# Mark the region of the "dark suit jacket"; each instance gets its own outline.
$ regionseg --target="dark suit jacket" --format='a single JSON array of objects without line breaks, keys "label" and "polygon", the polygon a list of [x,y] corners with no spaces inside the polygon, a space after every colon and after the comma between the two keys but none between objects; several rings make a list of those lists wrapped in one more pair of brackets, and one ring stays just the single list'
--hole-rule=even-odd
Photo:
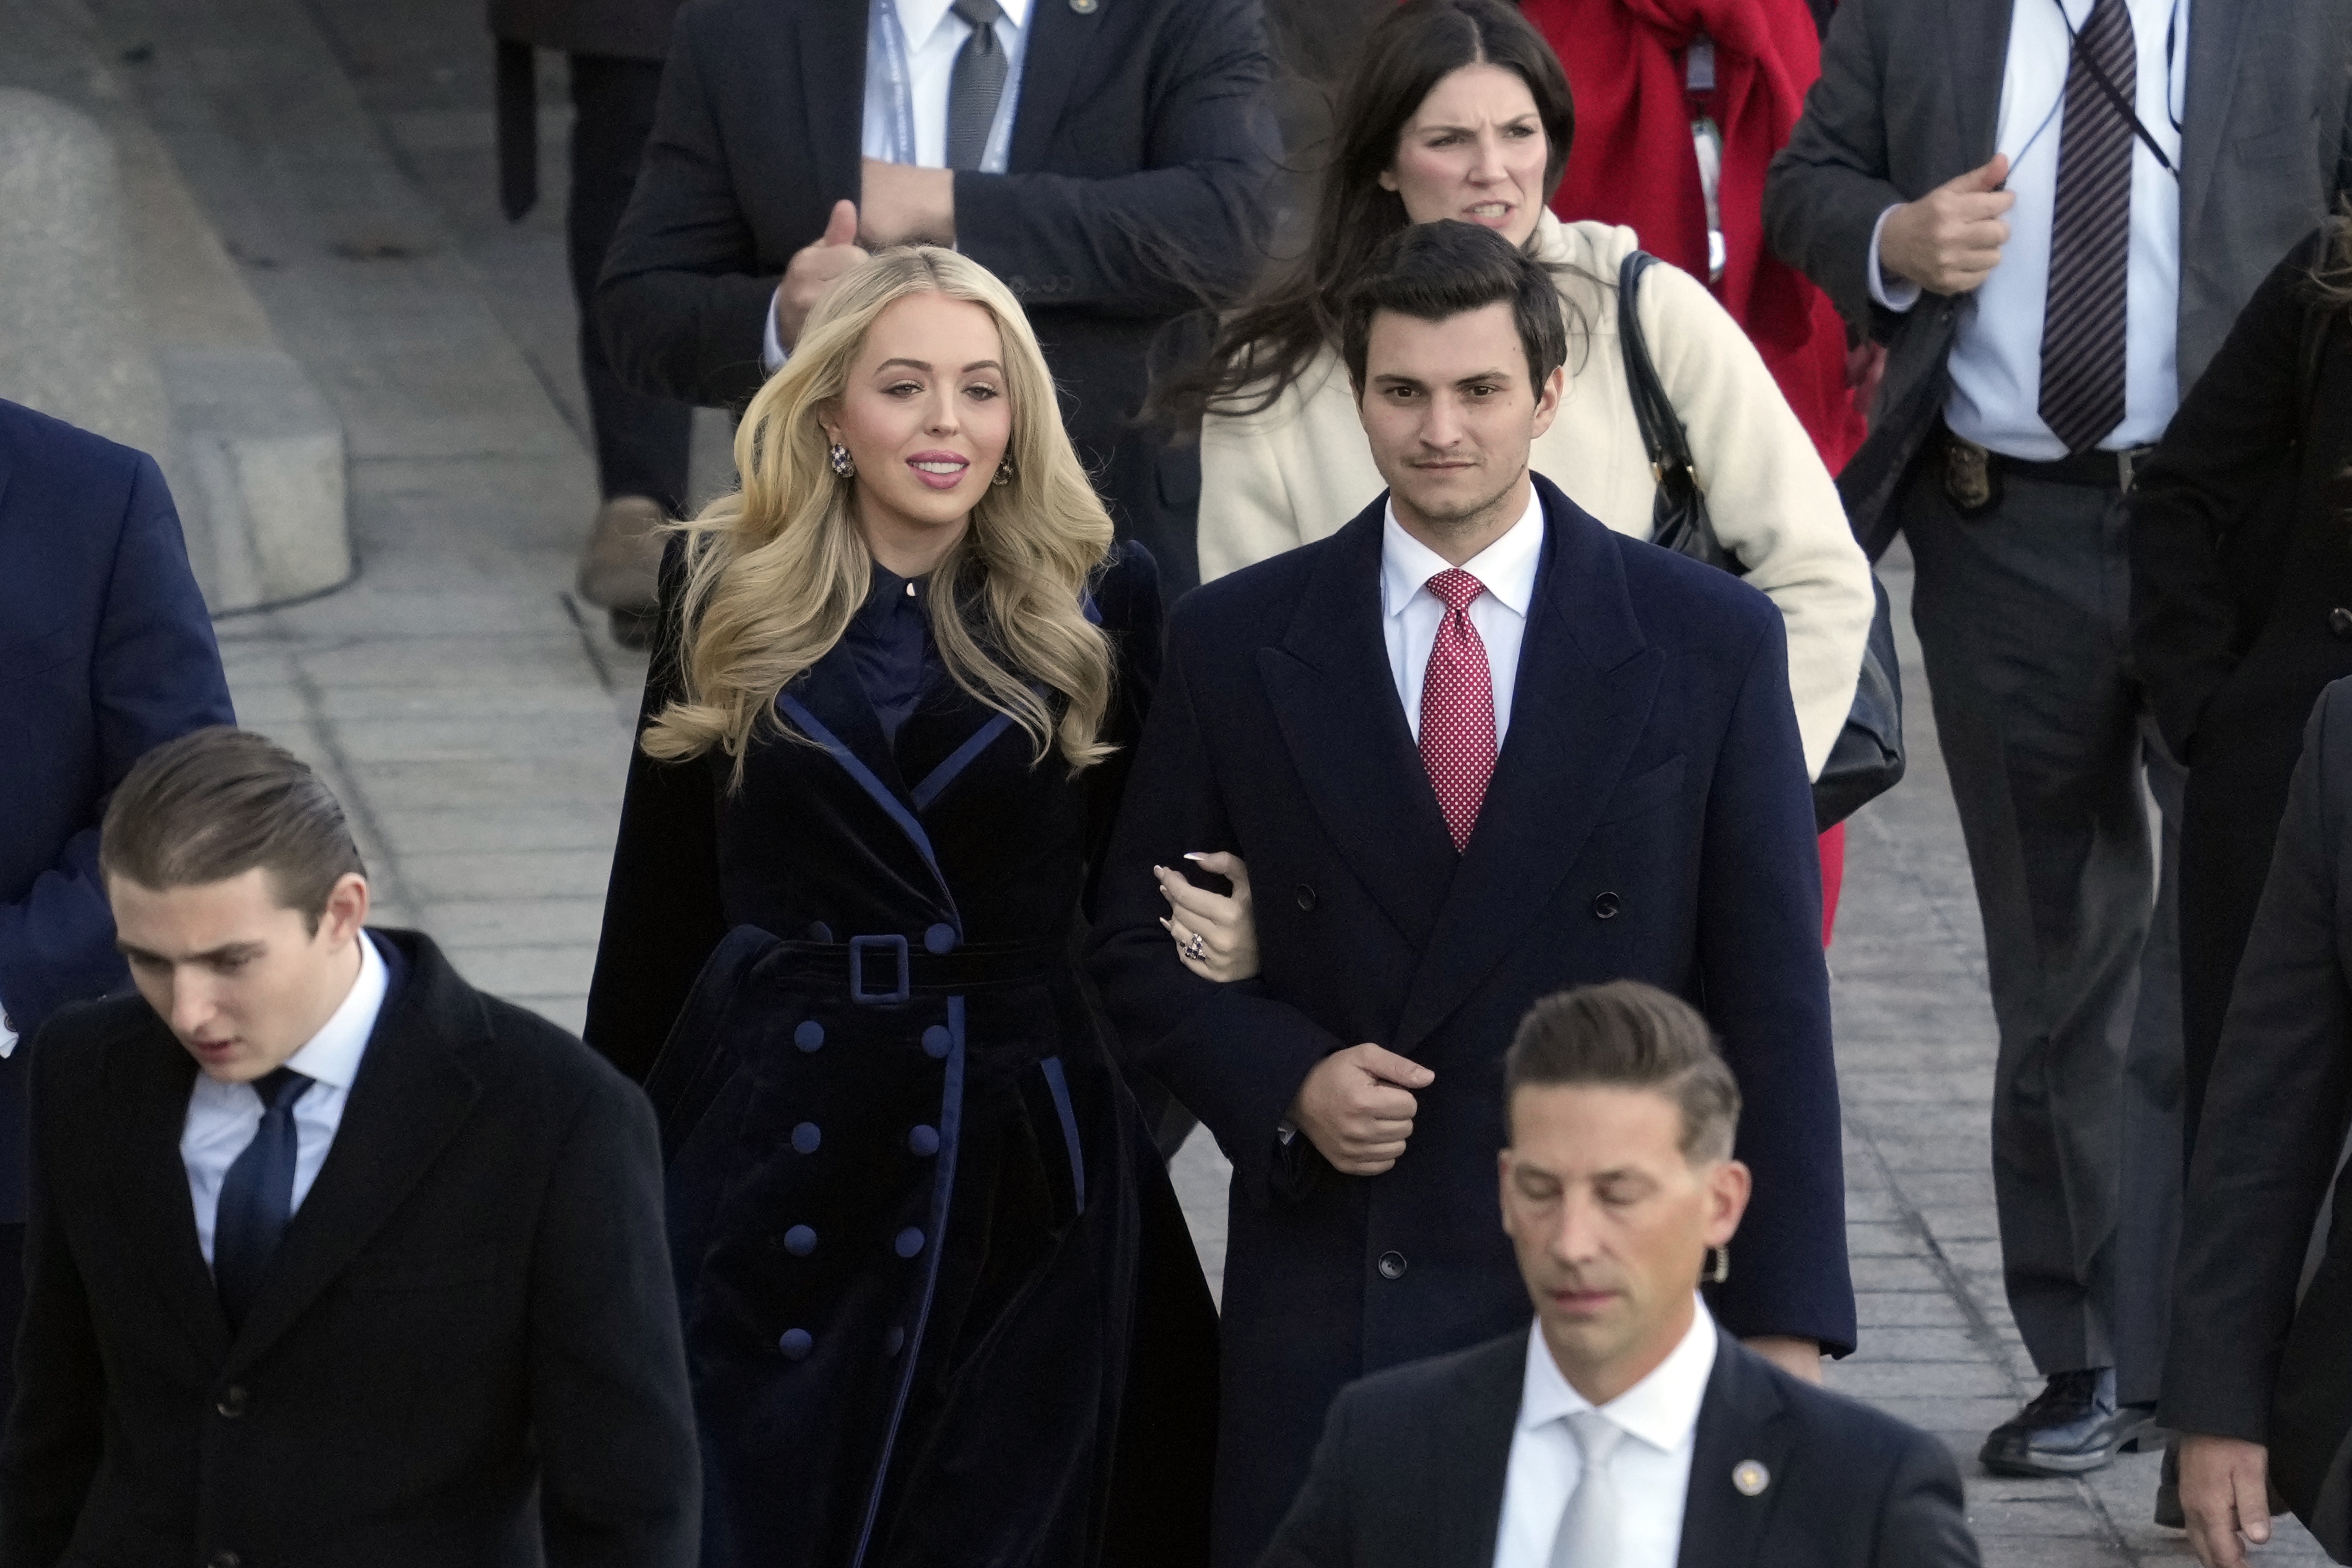
[{"label": "dark suit jacket", "polygon": [[[1678,1563],[1687,1568],[1974,1568],[1979,1557],[1964,1519],[1961,1483],[1951,1458],[1937,1441],[1873,1408],[1789,1377],[1723,1334],[1698,1416]],[[1379,1373],[1346,1389],[1334,1403],[1310,1477],[1262,1562],[1262,1568],[1486,1568],[1493,1563],[1510,1448],[1521,1403],[1528,1336],[1524,1328],[1472,1349]],[[1764,1468],[1768,1483],[1751,1497],[1733,1484],[1734,1471],[1751,1460]]]},{"label": "dark suit jacket", "polygon": [[[198,727],[236,722],[207,611],[188,563],[178,518],[161,474],[150,458],[15,404],[0,400],[0,1002],[26,1039],[62,1005],[129,987],[97,861],[99,827],[106,800],[135,762],[153,746]],[[0,1061],[0,1225],[23,1219],[25,1051]]]},{"label": "dark suit jacket", "polygon": [[2336,1184],[2333,1221],[2323,1260],[2299,1306],[2295,1296],[2316,1215],[2335,1173],[2352,1101],[2352,680],[2329,685],[2310,717],[2266,884],[2237,979],[2210,1079],[2186,1193],[2171,1331],[2158,1419],[2168,1427],[2269,1444],[2273,1484],[2339,1562],[2352,1555],[2352,1172]]},{"label": "dark suit jacket", "polygon": [[[1131,426],[1147,389],[1147,351],[1165,322],[1251,281],[1265,255],[1261,193],[1271,168],[1272,131],[1261,94],[1268,71],[1257,0],[1108,0],[1080,11],[1057,0],[1038,0],[1030,12],[1009,172],[955,175],[956,245],[1003,279],[1023,302],[1064,394],[1064,415],[1125,536],[1143,537],[1172,593],[1198,579],[1191,521],[1199,486],[1196,448],[1168,449]],[[608,255],[597,305],[615,370],[637,388],[705,405],[743,405],[761,384],[764,323],[774,289],[793,254],[819,238],[835,201],[859,197],[867,7],[856,0],[704,0],[679,14],[656,122],[632,203]]]},{"label": "dark suit jacket", "polygon": [[288,1229],[240,1333],[231,1334],[198,1247],[179,1143],[195,1065],[140,997],[69,1010],[35,1046],[32,1203],[16,1400],[0,1451],[0,1564],[243,1563],[259,1564],[686,1567],[696,1562],[699,1478],[664,1231],[655,1120],[639,1092],[560,1028],[467,986],[424,936],[385,932],[403,982],[385,1002],[326,1164]]},{"label": "dark suit jacket", "polygon": [[[1827,32],[1821,74],[1790,141],[1772,163],[1763,202],[1768,237],[1774,251],[1829,293],[1851,326],[1889,344],[1887,365],[1867,441],[1839,477],[1851,518],[1874,557],[1893,536],[1892,500],[1946,402],[1948,354],[1969,298],[1925,295],[1912,311],[1895,316],[1871,301],[1866,275],[1872,230],[1885,207],[1917,198],[1991,159],[2012,0],[1844,0]],[[2180,157],[2180,274],[2177,351],[2179,386],[2190,386],[2226,336],[2233,319],[2278,258],[2325,214],[2336,186],[2346,138],[2345,37],[2352,23],[2352,0],[2189,0],[2186,100]]]},{"label": "dark suit jacket", "polygon": [[[1382,642],[1379,583],[1384,497],[1336,534],[1206,585],[1177,608],[1166,663],[1101,879],[1093,972],[1128,1049],[1211,1128],[1235,1167],[1223,1317],[1224,1365],[1217,1531],[1221,1563],[1254,1560],[1303,1476],[1330,1397],[1363,1373],[1474,1343],[1527,1318],[1525,1289],[1494,1214],[1503,1053],[1529,1004],[1564,987],[1630,975],[1702,1002],[1748,1101],[1738,1147],[1757,1183],[1719,1312],[1734,1332],[1807,1334],[1843,1351],[1855,1340],[1814,833],[1778,612],[1735,577],[1610,531],[1539,478],[1548,533],[1503,751],[1467,852],[1457,857],[1407,725]],[[1371,1040],[1433,1068],[1408,1152],[1387,1174],[1339,1177],[1302,1136],[1283,1148],[1275,1132],[1307,1072],[1329,1052]],[[1263,970],[1257,980],[1222,988],[1186,973],[1156,920],[1165,908],[1148,868],[1214,848],[1239,852],[1251,867]]]}]

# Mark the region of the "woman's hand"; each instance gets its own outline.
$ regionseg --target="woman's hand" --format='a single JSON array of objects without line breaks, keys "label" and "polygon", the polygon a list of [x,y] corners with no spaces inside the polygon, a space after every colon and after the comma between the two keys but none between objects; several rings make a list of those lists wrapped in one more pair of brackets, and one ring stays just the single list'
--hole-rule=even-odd
[{"label": "woman's hand", "polygon": [[1242,858],[1225,852],[1187,854],[1186,858],[1209,873],[1228,878],[1234,890],[1230,898],[1194,887],[1182,873],[1156,866],[1152,869],[1171,912],[1160,921],[1175,942],[1180,961],[1192,972],[1218,984],[1252,978],[1260,970],[1248,870]]}]

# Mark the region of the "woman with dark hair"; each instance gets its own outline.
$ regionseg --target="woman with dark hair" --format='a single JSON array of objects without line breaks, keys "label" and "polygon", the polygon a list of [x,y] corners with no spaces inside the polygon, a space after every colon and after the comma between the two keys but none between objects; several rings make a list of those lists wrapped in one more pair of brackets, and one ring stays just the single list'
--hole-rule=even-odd
[{"label": "woman with dark hair", "polygon": [[[1562,174],[1575,124],[1569,85],[1552,49],[1506,0],[1408,0],[1373,28],[1340,99],[1335,143],[1306,251],[1223,323],[1206,365],[1165,399],[1177,416],[1200,416],[1203,474],[1199,539],[1204,581],[1334,531],[1381,492],[1339,353],[1335,300],[1382,240],[1409,224],[1453,219],[1492,226],[1543,260],[1556,275],[1575,346],[1567,396],[1532,462],[1582,508],[1619,532],[1650,538],[1657,479],[1636,417],[1616,324],[1620,268],[1638,244],[1632,229],[1560,222],[1545,208]],[[1661,263],[1640,280],[1637,316],[1650,357],[1680,420],[1719,541],[1782,612],[1788,632],[1791,689],[1809,766],[1819,772],[1849,712],[1874,603],[1867,563],[1851,535],[1832,480],[1753,345],[1698,279]]]}]

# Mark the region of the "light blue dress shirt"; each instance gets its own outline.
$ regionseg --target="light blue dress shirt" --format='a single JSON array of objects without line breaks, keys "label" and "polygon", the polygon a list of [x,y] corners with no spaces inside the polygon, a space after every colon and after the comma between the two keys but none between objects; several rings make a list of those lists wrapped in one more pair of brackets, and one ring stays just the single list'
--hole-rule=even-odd
[{"label": "light blue dress shirt", "polygon": [[[1999,453],[2034,462],[2063,458],[2066,449],[2039,416],[2040,372],[2070,37],[2089,16],[2094,0],[2014,0],[1996,131],[1996,149],[2012,161],[2007,188],[2018,197],[2007,216],[2011,234],[1999,264],[1963,306],[1948,363],[1952,384],[1944,416],[1953,434]],[[2152,444],[2161,437],[2179,399],[2176,354],[2180,248],[2179,182],[2135,136],[2126,305],[2126,399],[2125,418],[2099,445],[2113,451]],[[2140,121],[2178,168],[2189,49],[2189,0],[2126,0],[2137,51],[2136,106]],[[1878,258],[1884,213],[1873,233],[1868,275],[1874,298],[1890,310],[1909,310],[1922,292],[1916,282],[1882,274]]]}]

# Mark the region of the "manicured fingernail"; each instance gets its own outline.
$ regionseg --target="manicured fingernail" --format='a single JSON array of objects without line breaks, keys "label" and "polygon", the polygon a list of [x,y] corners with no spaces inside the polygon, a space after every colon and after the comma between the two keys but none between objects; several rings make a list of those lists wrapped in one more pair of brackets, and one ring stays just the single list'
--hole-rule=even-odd
[{"label": "manicured fingernail", "polygon": [[1189,852],[1181,858],[1192,861],[1199,861],[1207,858],[1203,852]]}]

